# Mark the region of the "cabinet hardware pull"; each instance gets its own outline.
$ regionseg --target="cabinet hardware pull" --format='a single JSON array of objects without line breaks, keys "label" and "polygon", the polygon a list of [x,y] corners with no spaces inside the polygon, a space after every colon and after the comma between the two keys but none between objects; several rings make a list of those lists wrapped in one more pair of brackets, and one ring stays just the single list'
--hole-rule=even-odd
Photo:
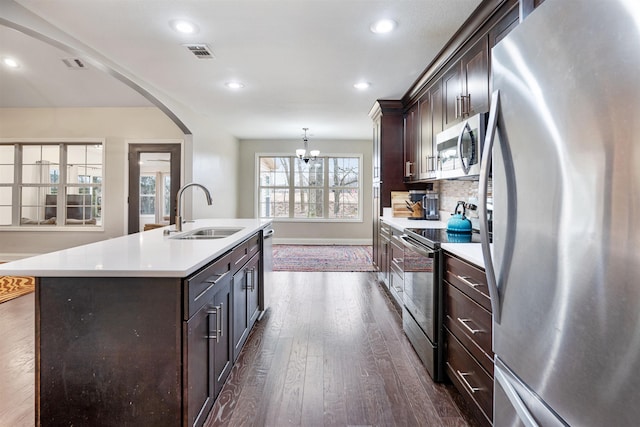
[{"label": "cabinet hardware pull", "polygon": [[219,310],[218,309],[220,320],[221,321],[217,322],[220,326],[219,330],[218,328],[218,333],[219,337],[223,337],[224,323],[223,325],[224,317],[223,315],[224,311],[224,304],[222,303],[220,303]]},{"label": "cabinet hardware pull", "polygon": [[456,96],[455,103],[455,117],[456,119],[461,116],[460,111],[461,96]]},{"label": "cabinet hardware pull", "polygon": [[410,177],[414,175],[411,172],[411,166],[413,163],[409,161],[405,162],[405,177]]},{"label": "cabinet hardware pull", "polygon": [[470,319],[462,319],[458,317],[457,319],[464,327],[466,329],[472,334],[474,335],[477,333],[484,332],[484,330],[480,329],[473,329],[466,323],[473,321]]},{"label": "cabinet hardware pull", "polygon": [[225,277],[229,272],[230,271],[227,271],[221,274],[216,274],[211,276],[204,280],[204,282],[212,284],[216,284],[217,283]]},{"label": "cabinet hardware pull", "polygon": [[208,335],[204,337],[207,339],[215,339],[217,343],[218,342],[221,335],[221,330],[219,327],[219,323],[220,325],[219,319],[221,308],[220,306],[213,306],[212,308],[206,311],[207,314],[216,316],[216,322],[215,335]]},{"label": "cabinet hardware pull", "polygon": [[215,339],[218,344],[219,340],[223,335],[223,302],[219,306],[215,306],[208,310],[207,309],[207,314],[211,314],[211,315],[215,314],[216,320],[215,335],[208,335],[204,337],[207,339]]},{"label": "cabinet hardware pull", "polygon": [[471,392],[471,393],[475,394],[476,392],[481,390],[481,388],[476,387],[472,387],[466,379],[466,376],[470,376],[473,374],[464,372],[464,373],[459,370],[456,370],[456,372],[464,384]]},{"label": "cabinet hardware pull", "polygon": [[477,287],[482,285],[479,283],[475,283],[470,281],[471,277],[467,276],[464,276],[456,275],[457,278],[465,284],[475,289]]}]

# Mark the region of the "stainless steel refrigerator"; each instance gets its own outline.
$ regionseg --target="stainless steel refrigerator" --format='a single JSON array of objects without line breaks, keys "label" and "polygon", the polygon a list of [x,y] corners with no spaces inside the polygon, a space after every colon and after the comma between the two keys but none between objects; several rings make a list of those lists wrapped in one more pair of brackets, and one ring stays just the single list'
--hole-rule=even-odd
[{"label": "stainless steel refrigerator", "polygon": [[[492,50],[492,104],[484,147],[480,186],[481,200],[491,187],[494,202],[492,250],[483,225],[483,247],[494,312],[493,342],[495,355],[494,426],[622,426],[640,425],[640,211],[640,0],[547,0]],[[486,224],[486,209],[480,208],[481,222]]]}]

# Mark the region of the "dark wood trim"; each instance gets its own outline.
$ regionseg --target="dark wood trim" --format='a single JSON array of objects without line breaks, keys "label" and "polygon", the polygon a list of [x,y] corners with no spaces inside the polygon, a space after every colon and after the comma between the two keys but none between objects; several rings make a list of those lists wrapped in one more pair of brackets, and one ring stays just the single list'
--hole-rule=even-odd
[{"label": "dark wood trim", "polygon": [[[177,192],[180,187],[181,155],[181,144],[130,144],[128,156],[129,166],[128,205],[128,234],[139,232],[139,188],[138,183],[140,174],[140,167],[139,163],[140,153],[171,153],[170,171],[171,177],[170,200],[170,224],[175,223],[175,214],[177,211],[176,200]],[[131,179],[137,177],[138,179]]]},{"label": "dark wood trim", "polygon": [[382,114],[403,114],[404,110],[403,106],[403,102],[400,100],[377,100],[371,109],[369,113],[369,117],[375,120]]}]

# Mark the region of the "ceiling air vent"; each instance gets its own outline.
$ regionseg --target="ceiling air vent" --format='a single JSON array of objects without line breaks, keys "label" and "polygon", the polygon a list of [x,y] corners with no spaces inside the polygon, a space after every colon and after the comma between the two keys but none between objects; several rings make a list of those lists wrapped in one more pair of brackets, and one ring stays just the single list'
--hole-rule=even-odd
[{"label": "ceiling air vent", "polygon": [[87,68],[85,64],[81,59],[77,58],[64,58],[66,59],[62,59],[62,61],[68,68],[73,69],[85,69]]},{"label": "ceiling air vent", "polygon": [[206,44],[186,44],[182,46],[184,46],[198,58],[201,59],[213,59],[214,55]]}]

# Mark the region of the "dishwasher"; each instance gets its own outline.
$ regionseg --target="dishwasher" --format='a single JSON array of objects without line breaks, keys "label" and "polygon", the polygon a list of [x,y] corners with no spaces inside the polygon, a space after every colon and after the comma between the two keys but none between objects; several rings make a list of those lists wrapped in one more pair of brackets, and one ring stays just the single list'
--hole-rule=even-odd
[{"label": "dishwasher", "polygon": [[263,316],[270,303],[271,289],[273,282],[273,241],[274,231],[271,223],[268,226],[264,228],[262,232],[263,238],[262,252],[263,256],[263,274],[259,296],[259,301],[261,312],[260,318]]}]

